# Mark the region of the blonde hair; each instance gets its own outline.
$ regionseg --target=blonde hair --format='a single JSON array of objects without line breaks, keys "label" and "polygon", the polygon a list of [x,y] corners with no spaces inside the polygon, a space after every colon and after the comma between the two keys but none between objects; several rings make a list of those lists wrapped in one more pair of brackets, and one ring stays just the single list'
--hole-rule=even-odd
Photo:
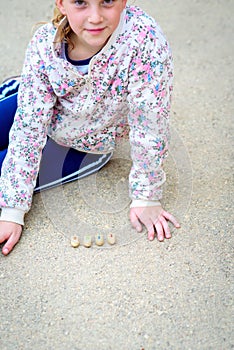
[{"label": "blonde hair", "polygon": [[57,6],[55,6],[52,20],[52,24],[57,28],[59,29],[58,32],[58,42],[60,42],[60,43],[64,41],[68,43],[73,49],[74,47],[74,45],[71,39],[71,35],[73,32],[68,22],[65,27],[61,28],[60,29],[59,25],[61,21],[65,16],[60,11]]}]

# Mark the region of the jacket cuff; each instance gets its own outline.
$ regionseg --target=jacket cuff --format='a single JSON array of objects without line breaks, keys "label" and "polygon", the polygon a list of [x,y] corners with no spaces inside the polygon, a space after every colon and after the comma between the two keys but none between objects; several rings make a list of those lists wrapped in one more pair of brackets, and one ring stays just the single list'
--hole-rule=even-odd
[{"label": "jacket cuff", "polygon": [[22,225],[24,225],[24,218],[25,212],[22,210],[14,208],[7,208],[3,207],[1,212],[0,221],[4,221],[13,222]]},{"label": "jacket cuff", "polygon": [[161,205],[160,201],[152,200],[133,200],[130,206],[130,208],[139,207],[148,207],[157,206],[161,206]]}]

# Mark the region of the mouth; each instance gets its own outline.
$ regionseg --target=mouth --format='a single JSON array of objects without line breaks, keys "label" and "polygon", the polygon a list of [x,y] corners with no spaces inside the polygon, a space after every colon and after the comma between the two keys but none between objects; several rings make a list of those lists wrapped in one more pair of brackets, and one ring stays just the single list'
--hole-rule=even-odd
[{"label": "mouth", "polygon": [[105,30],[105,26],[104,28],[99,28],[91,29],[87,29],[85,30],[91,34],[96,35],[101,33]]}]

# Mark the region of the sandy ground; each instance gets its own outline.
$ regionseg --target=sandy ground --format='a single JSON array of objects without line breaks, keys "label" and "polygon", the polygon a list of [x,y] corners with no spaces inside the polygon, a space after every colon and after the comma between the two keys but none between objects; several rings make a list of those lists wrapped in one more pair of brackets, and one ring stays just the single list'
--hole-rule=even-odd
[{"label": "sandy ground", "polygon": [[[182,228],[174,233],[171,240],[163,243],[147,241],[145,233],[138,236],[130,227],[128,220],[128,202],[126,181],[130,162],[128,153],[121,148],[117,150],[113,160],[96,176],[35,196],[32,209],[26,220],[25,231],[19,244],[8,257],[0,256],[0,350],[65,350],[112,350],[210,349],[214,350],[233,349],[232,316],[233,277],[232,270],[233,187],[232,178],[232,135],[234,70],[233,59],[233,26],[234,0],[195,0],[135,1],[157,19],[169,39],[174,53],[175,65],[175,88],[172,115],[172,142],[170,154],[166,166],[168,177],[164,200],[165,207],[173,212],[181,222]],[[20,74],[25,49],[31,34],[32,24],[51,17],[53,1],[26,1],[10,0],[2,5],[0,11],[1,32],[0,81],[11,75]],[[100,232],[106,234],[111,231],[116,232],[118,243],[114,248],[99,247],[72,249],[69,244],[70,233],[76,232],[80,234]]]}]

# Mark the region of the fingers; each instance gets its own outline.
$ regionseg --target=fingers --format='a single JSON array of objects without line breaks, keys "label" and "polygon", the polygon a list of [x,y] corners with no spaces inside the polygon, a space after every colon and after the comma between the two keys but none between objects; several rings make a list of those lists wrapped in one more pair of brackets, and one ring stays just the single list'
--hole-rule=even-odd
[{"label": "fingers", "polygon": [[5,245],[3,246],[2,251],[3,255],[8,255],[12,250],[17,243],[18,243],[21,233],[13,233],[9,238]]},{"label": "fingers", "polygon": [[7,255],[11,252],[13,248],[18,242],[20,238],[22,230],[22,226],[18,224],[14,223],[1,221],[0,224],[0,243],[6,242],[2,249],[2,251],[3,255]]},{"label": "fingers", "polygon": [[163,238],[169,239],[171,238],[171,234],[170,229],[168,223],[169,220],[176,228],[180,228],[180,224],[179,223],[175,218],[174,216],[169,213],[165,211],[164,210],[160,216],[159,215],[157,222],[156,220],[155,226],[157,237],[159,241],[163,241],[165,239]]},{"label": "fingers", "polygon": [[154,240],[155,235],[155,231],[154,226],[152,221],[148,220],[145,222],[144,223],[144,224],[148,232],[148,238],[150,241]]},{"label": "fingers", "polygon": [[135,210],[130,210],[130,220],[133,227],[139,232],[143,231],[142,230],[142,225],[139,220],[135,212],[133,211]]},{"label": "fingers", "polygon": [[179,223],[175,218],[174,216],[169,213],[165,211],[163,211],[162,215],[176,227],[176,228],[180,228],[180,224]]},{"label": "fingers", "polygon": [[163,216],[160,216],[155,225],[155,226],[157,237],[159,241],[163,241],[165,239],[163,238],[170,239],[171,237],[171,235],[170,230],[168,224],[168,223]]},{"label": "fingers", "polygon": [[169,221],[177,228],[181,227],[179,223],[174,217],[174,216],[164,210],[159,206],[154,207],[143,207],[131,208],[130,213],[130,219],[133,227],[139,232],[141,232],[143,228],[143,224],[145,226],[148,232],[148,239],[153,241],[155,234],[161,243],[165,238],[170,240],[171,236],[170,229],[168,223]]},{"label": "fingers", "polygon": [[7,240],[8,239],[8,235],[7,232],[4,232],[2,235],[0,231],[0,244]]},{"label": "fingers", "polygon": [[164,239],[164,234],[162,226],[160,222],[161,221],[158,221],[155,226],[157,238],[161,243]]}]

